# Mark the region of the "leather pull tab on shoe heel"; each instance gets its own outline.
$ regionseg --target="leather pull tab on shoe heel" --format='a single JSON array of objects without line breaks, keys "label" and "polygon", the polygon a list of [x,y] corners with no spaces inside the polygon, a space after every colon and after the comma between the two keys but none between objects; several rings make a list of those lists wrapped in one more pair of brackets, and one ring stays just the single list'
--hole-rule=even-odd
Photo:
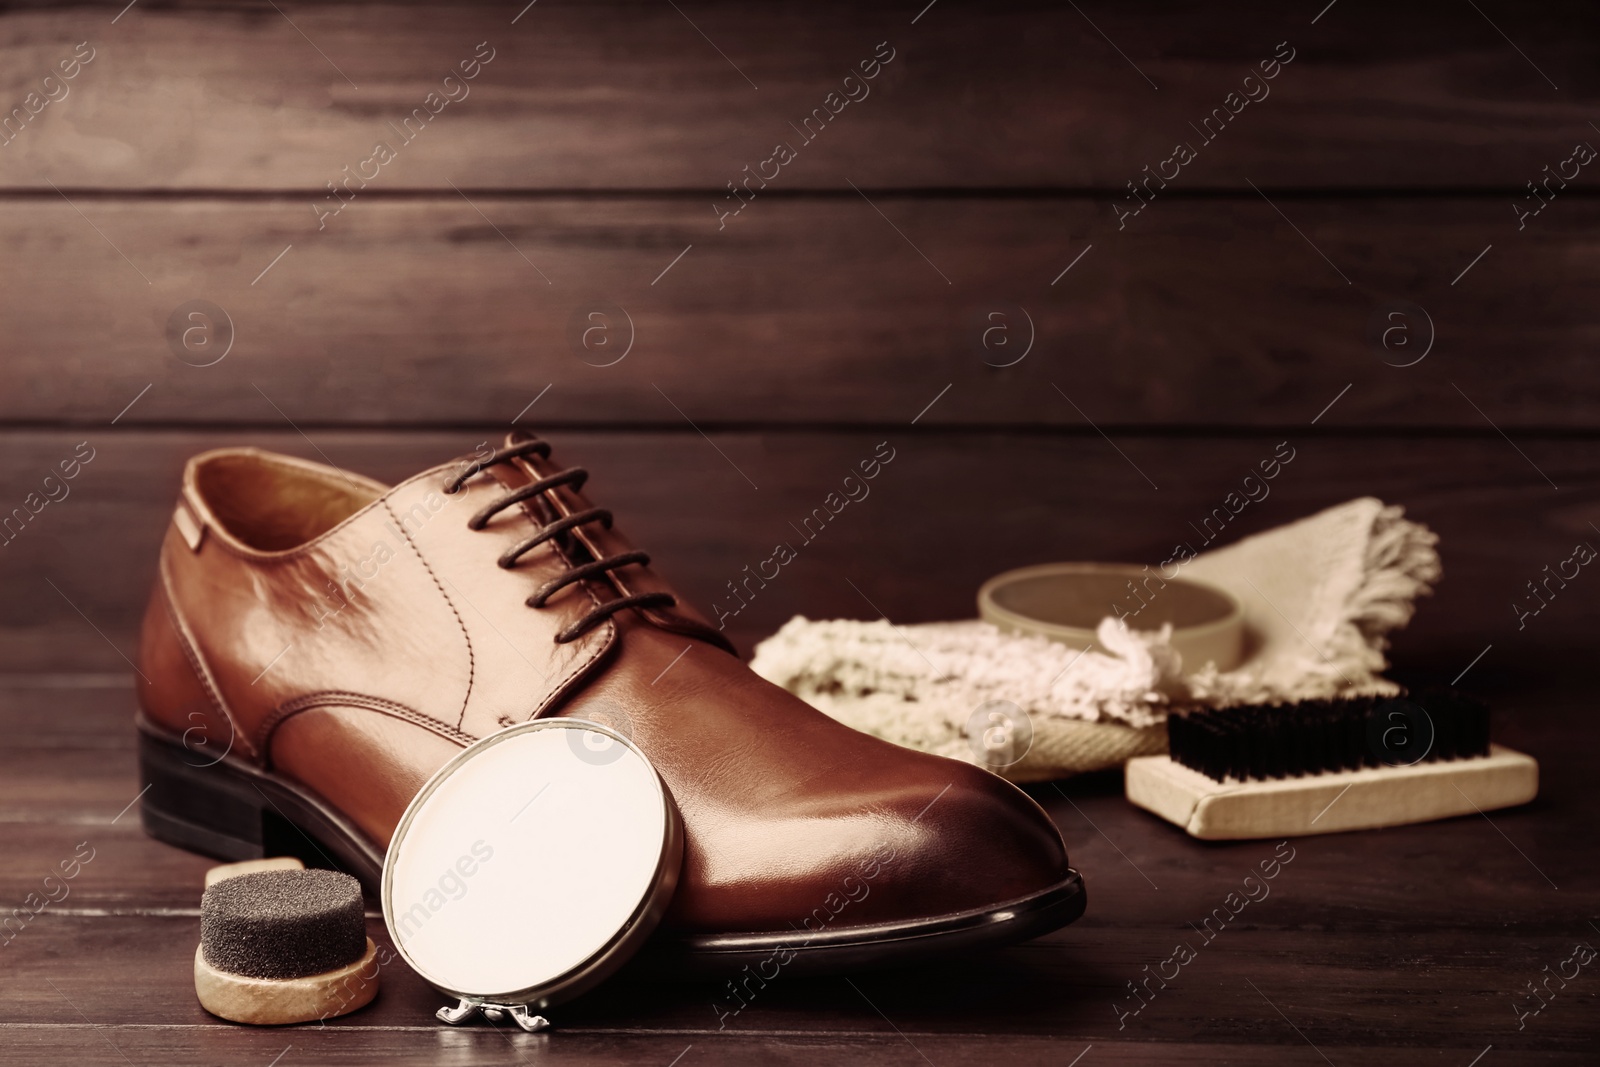
[{"label": "leather pull tab on shoe heel", "polygon": [[205,526],[198,516],[197,512],[184,497],[179,497],[173,516],[173,523],[191,551],[198,552],[204,538]]}]

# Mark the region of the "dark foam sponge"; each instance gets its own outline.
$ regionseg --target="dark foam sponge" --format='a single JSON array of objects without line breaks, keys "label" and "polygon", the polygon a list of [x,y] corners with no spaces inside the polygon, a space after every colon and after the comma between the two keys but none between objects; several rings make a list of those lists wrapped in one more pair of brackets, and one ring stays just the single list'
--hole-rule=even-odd
[{"label": "dark foam sponge", "polygon": [[225,879],[205,889],[202,899],[202,948],[206,961],[219,970],[254,978],[289,979],[322,973],[350,964],[365,955],[366,941],[363,898],[356,878],[326,869],[260,871]]}]

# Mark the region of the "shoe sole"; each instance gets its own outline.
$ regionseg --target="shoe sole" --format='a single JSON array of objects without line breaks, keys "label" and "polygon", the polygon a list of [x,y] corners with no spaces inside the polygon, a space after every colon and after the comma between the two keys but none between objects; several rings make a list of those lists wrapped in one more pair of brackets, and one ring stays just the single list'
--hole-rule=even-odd
[{"label": "shoe sole", "polygon": [[[141,823],[149,837],[229,862],[288,853],[356,876],[369,895],[377,896],[385,854],[349,820],[317,798],[271,774],[227,760],[209,761],[142,717],[137,720],[140,772],[147,789],[141,799]],[[824,929],[728,934],[658,932],[637,959],[640,970],[723,977],[746,966],[809,974],[913,964],[953,952],[992,948],[1034,938],[1065,926],[1084,914],[1086,899],[1080,874],[1069,868],[1069,877],[1045,890],[983,908],[897,922]]]}]

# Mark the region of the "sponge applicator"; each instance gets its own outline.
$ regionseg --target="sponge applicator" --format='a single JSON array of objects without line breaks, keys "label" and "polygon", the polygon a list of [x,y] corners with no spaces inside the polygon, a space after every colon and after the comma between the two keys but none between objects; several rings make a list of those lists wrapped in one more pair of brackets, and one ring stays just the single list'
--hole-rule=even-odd
[{"label": "sponge applicator", "polygon": [[364,906],[359,883],[348,875],[328,870],[268,869],[210,881],[201,900],[202,940],[196,952],[194,970],[197,995],[206,1011],[232,1021],[262,1025],[301,1023],[345,1014],[371,1002],[379,986],[375,945],[365,934]]}]

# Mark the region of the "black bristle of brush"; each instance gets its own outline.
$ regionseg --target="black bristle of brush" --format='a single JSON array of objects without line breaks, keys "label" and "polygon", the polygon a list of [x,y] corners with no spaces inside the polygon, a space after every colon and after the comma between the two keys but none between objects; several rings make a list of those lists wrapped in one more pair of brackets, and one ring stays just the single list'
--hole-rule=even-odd
[{"label": "black bristle of brush", "polygon": [[1418,690],[1401,697],[1367,697],[1197,710],[1167,717],[1170,758],[1216,780],[1259,780],[1293,777],[1368,767],[1411,765],[1418,762],[1487,756],[1489,749],[1489,709],[1483,702],[1451,687]]}]

